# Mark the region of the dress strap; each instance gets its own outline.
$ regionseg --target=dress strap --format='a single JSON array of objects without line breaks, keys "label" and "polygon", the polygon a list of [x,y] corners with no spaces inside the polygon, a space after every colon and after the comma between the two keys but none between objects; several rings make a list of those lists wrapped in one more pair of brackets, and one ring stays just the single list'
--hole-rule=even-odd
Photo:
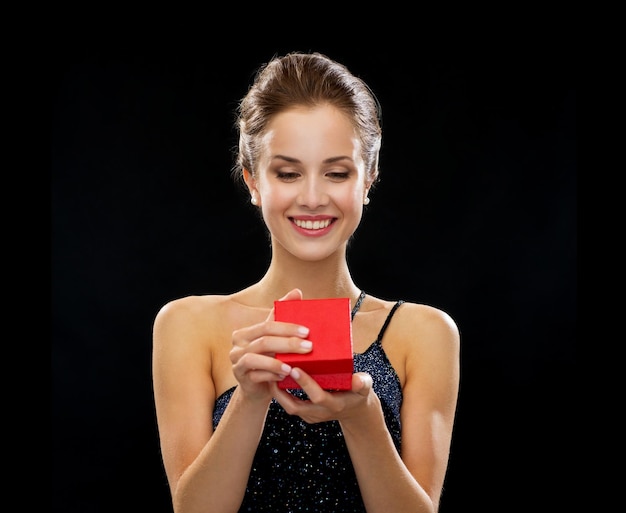
[{"label": "dress strap", "polygon": [[351,315],[351,320],[353,320],[355,315],[358,311],[366,295],[364,291],[361,291],[359,296],[352,310]]},{"label": "dress strap", "polygon": [[392,317],[396,311],[399,306],[403,303],[404,303],[404,300],[398,300],[394,305],[388,315],[375,341],[380,343],[380,342],[390,322]]}]

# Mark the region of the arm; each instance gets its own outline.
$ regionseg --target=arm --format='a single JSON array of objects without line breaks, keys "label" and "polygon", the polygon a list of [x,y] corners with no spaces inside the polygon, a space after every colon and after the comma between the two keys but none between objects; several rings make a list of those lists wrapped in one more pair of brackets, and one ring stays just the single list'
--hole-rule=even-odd
[{"label": "arm", "polygon": [[402,453],[400,462],[388,436],[380,408],[368,409],[365,418],[351,418],[342,425],[368,510],[372,512],[390,510],[400,512],[437,512],[448,463],[450,445],[458,393],[460,357],[460,339],[458,329],[450,317],[438,310],[423,306],[407,304],[397,326],[390,326],[387,336],[400,338],[406,348],[405,368],[406,372],[401,413],[402,429]]},{"label": "arm", "polygon": [[445,313],[432,308],[406,303],[396,316],[385,337],[395,354],[401,354],[404,367],[403,403],[401,411],[402,429],[402,454],[398,455],[385,424],[379,400],[371,388],[371,378],[364,374],[354,376],[352,392],[330,394],[320,389],[304,372],[298,381],[312,399],[310,404],[297,403],[277,390],[277,398],[289,413],[300,415],[309,422],[318,422],[335,418],[340,421],[368,513],[405,512],[437,512],[447,466],[458,391],[460,338],[456,325]]},{"label": "arm", "polygon": [[[225,316],[217,301],[207,308],[207,298],[184,298],[170,303],[161,309],[155,318],[153,337],[153,386],[162,455],[175,513],[218,512],[237,511],[244,495],[251,466],[262,431],[271,395],[270,383],[282,378],[290,369],[285,370],[282,363],[273,357],[275,351],[307,352],[299,346],[302,339],[295,325],[273,322],[273,311],[265,322],[230,331],[220,324]],[[216,392],[212,375],[217,368],[234,376],[238,385],[216,430],[211,429]],[[215,349],[221,345],[221,352]]]},{"label": "arm", "polygon": [[175,512],[236,511],[243,496],[251,463],[262,428],[268,401],[249,404],[235,392],[216,433],[212,430],[212,414],[216,395],[211,374],[211,353],[206,338],[206,320],[201,320],[198,299],[187,298],[169,303],[160,311],[155,319],[153,337],[153,377],[155,402],[162,455]]}]

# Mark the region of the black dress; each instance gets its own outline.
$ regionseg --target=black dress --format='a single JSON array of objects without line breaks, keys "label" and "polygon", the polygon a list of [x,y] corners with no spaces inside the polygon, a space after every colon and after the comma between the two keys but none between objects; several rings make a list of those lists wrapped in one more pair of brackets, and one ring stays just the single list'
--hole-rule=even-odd
[{"label": "black dress", "polygon": [[[365,512],[358,483],[339,423],[335,421],[309,424],[298,417],[287,414],[276,401],[272,400],[268,411],[262,436],[254,458],[244,498],[239,512],[268,513],[352,513]],[[372,377],[374,391],[380,399],[386,424],[398,452],[401,445],[400,418],[400,408],[402,401],[402,391],[399,379],[381,344],[384,333],[397,307],[404,302],[399,300],[391,310],[376,339],[364,353],[354,354],[354,372],[368,372]],[[236,387],[232,387],[217,398],[213,416],[213,428],[217,426]],[[298,397],[306,397],[302,389],[294,389],[289,392]],[[361,303],[365,293],[362,293],[352,312],[353,318]]]}]

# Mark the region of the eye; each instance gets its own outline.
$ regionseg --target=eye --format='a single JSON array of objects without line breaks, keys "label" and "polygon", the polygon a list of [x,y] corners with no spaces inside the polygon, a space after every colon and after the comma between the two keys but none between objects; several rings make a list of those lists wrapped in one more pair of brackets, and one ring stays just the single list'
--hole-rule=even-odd
[{"label": "eye", "polygon": [[328,173],[325,175],[331,179],[331,180],[336,181],[344,181],[348,179],[350,175],[350,173],[345,171],[333,171]]},{"label": "eye", "polygon": [[276,177],[280,180],[288,182],[295,181],[299,176],[299,174],[295,172],[283,171],[279,171],[276,173]]}]

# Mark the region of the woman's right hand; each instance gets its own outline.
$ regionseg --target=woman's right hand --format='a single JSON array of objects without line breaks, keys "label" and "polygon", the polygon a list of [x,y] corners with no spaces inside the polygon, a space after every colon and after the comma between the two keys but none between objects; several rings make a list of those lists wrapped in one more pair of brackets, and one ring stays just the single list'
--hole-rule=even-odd
[{"label": "woman's right hand", "polygon": [[[304,354],[311,351],[311,344],[307,339],[309,331],[307,327],[291,323],[274,321],[274,308],[272,308],[266,320],[258,324],[235,330],[232,334],[232,347],[230,354],[233,372],[240,386],[240,393],[246,394],[252,398],[270,400],[272,396],[272,389],[269,384],[281,380],[291,372],[291,367],[275,358],[275,353],[297,353]],[[279,300],[302,300],[302,292],[298,289],[294,289]]]}]

